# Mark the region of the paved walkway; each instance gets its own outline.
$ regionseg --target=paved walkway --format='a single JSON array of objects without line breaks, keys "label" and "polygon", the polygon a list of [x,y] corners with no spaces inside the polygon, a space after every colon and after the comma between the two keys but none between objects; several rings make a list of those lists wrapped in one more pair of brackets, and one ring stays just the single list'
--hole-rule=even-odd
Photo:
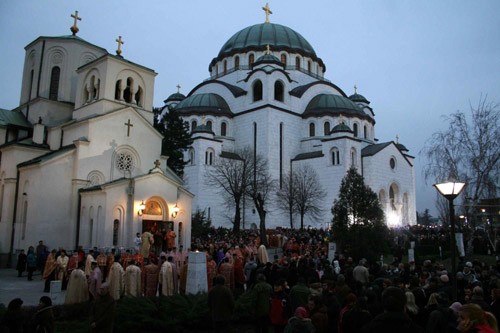
[{"label": "paved walkway", "polygon": [[27,281],[27,272],[24,272],[22,277],[17,278],[17,271],[13,269],[0,269],[0,302],[7,306],[10,301],[15,298],[20,298],[24,301],[23,306],[27,306],[38,305],[40,297],[45,295],[51,297],[54,304],[60,304],[64,303],[65,291],[58,293],[43,293],[44,285],[44,280],[42,280],[39,272],[34,272],[33,281]]}]

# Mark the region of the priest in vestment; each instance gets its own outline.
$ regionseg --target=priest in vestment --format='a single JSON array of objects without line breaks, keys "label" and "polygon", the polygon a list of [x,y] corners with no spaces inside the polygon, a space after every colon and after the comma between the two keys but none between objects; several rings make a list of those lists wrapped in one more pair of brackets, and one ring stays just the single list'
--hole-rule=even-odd
[{"label": "priest in vestment", "polygon": [[172,263],[168,261],[165,261],[162,265],[160,270],[159,279],[162,287],[161,292],[161,294],[165,296],[169,296],[173,295],[175,290],[174,287],[174,275],[173,277],[174,272]]},{"label": "priest in vestment", "polygon": [[119,257],[117,256],[115,260],[110,269],[108,276],[107,281],[109,285],[109,290],[111,297],[115,300],[119,300],[123,294],[124,286],[124,272],[123,268],[119,262]]},{"label": "priest in vestment", "polygon": [[219,274],[223,276],[224,276],[225,282],[226,287],[227,287],[232,291],[234,291],[234,286],[235,288],[234,281],[234,270],[233,265],[229,263],[229,258],[226,257],[219,267]]},{"label": "priest in vestment", "polygon": [[134,297],[138,297],[142,296],[141,289],[141,272],[140,268],[136,265],[135,261],[131,261],[129,265],[126,269],[124,275],[124,290],[125,296]]},{"label": "priest in vestment", "polygon": [[147,230],[141,235],[141,253],[144,258],[149,258],[149,254],[151,247],[154,243],[154,241],[153,234]]},{"label": "priest in vestment", "polygon": [[67,286],[67,268],[69,260],[69,258],[66,254],[65,250],[61,250],[61,253],[59,257],[57,257],[56,264],[56,279],[62,281],[62,290],[66,290]]},{"label": "priest in vestment", "polygon": [[56,251],[57,250],[53,249],[50,254],[49,254],[45,263],[45,265],[43,273],[43,279],[45,280],[44,291],[45,292],[49,292],[50,290],[50,282],[56,279],[56,269],[57,265],[56,260]]},{"label": "priest in vestment", "polygon": [[265,264],[270,261],[269,260],[267,250],[264,244],[262,244],[258,247],[257,254],[257,258],[260,264],[266,265]]},{"label": "priest in vestment", "polygon": [[99,267],[102,273],[103,277],[103,281],[104,281],[107,275],[107,257],[102,248],[99,252],[99,255],[97,255],[96,260]]},{"label": "priest in vestment", "polygon": [[72,270],[69,278],[65,300],[65,304],[71,304],[82,303],[88,301],[89,297],[89,291],[87,279],[85,272],[81,269],[85,266],[80,262],[78,268]]},{"label": "priest in vestment", "polygon": [[160,268],[153,259],[151,263],[147,263],[144,267],[141,280],[142,282],[142,287],[143,293],[145,297],[155,297],[157,293],[158,289],[158,284]]},{"label": "priest in vestment", "polygon": [[92,273],[92,269],[91,265],[92,263],[95,259],[93,256],[93,252],[95,252],[91,249],[89,252],[89,253],[86,258],[85,268],[85,272],[86,276],[90,276],[91,271]]},{"label": "priest in vestment", "polygon": [[89,276],[88,284],[88,288],[90,296],[91,296],[94,301],[98,299],[99,297],[99,292],[102,282],[102,273],[95,260],[94,259],[91,263],[91,272]]},{"label": "priest in vestment", "polygon": [[208,289],[209,291],[212,287],[213,280],[217,274],[217,266],[211,255],[210,256],[207,252],[207,259],[206,263],[207,267],[207,275]]}]

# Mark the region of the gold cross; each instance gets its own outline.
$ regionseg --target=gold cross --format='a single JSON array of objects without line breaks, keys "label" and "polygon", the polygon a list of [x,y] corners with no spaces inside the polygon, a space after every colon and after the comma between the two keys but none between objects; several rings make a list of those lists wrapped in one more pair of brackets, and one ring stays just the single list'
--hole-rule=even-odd
[{"label": "gold cross", "polygon": [[180,91],[181,86],[179,84],[175,87],[177,87],[177,93],[181,92]]},{"label": "gold cross", "polygon": [[357,94],[357,87],[358,86],[354,85],[355,94]]},{"label": "gold cross", "polygon": [[72,27],[69,29],[72,31],[73,35],[77,35],[76,34],[79,30],[79,28],[77,26],[77,21],[80,20],[80,21],[82,20],[81,17],[78,16],[78,11],[75,11],[75,14],[71,14],[71,17],[74,18],[74,23]]},{"label": "gold cross", "polygon": [[127,136],[129,136],[130,132],[130,127],[133,127],[133,123],[132,125],[129,118],[127,123],[124,123],[125,126],[127,126]]},{"label": "gold cross", "polygon": [[119,56],[121,56],[122,51],[121,50],[121,45],[125,43],[122,40],[122,36],[119,36],[119,38],[115,40],[118,44],[118,49],[116,50],[116,54]]},{"label": "gold cross", "polygon": [[269,15],[272,14],[273,14],[267,2],[266,5],[266,6],[261,8],[266,12],[266,18],[265,23],[270,23],[269,19]]},{"label": "gold cross", "polygon": [[161,163],[158,159],[156,160],[155,160],[154,164],[156,168],[159,168]]}]

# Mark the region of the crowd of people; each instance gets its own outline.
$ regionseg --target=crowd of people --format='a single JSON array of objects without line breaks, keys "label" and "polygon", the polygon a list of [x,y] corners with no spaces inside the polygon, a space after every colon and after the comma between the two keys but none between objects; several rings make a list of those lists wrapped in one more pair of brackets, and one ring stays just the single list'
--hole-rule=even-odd
[{"label": "crowd of people", "polygon": [[[500,264],[489,265],[476,260],[470,261],[460,260],[454,277],[440,261],[406,262],[399,255],[391,262],[370,262],[363,258],[354,258],[337,253],[329,253],[329,231],[320,229],[281,229],[270,231],[267,237],[268,249],[255,231],[245,230],[236,235],[227,229],[219,228],[193,240],[191,249],[176,248],[175,241],[155,248],[154,234],[148,231],[137,235],[134,249],[119,254],[114,248],[109,253],[96,249],[86,252],[79,248],[68,257],[63,249],[53,250],[48,254],[43,267],[43,276],[46,280],[45,286],[50,288],[50,281],[60,280],[63,288],[67,288],[65,303],[70,304],[92,301],[95,320],[91,320],[95,332],[107,331],[99,325],[112,325],[114,302],[123,297],[155,297],[185,293],[188,267],[188,251],[206,252],[208,307],[215,332],[227,332],[231,327],[236,303],[239,298],[251,295],[251,307],[249,311],[256,332],[337,332],[341,333],[405,331],[412,332],[499,332],[497,323],[500,318]],[[38,248],[28,250],[27,260],[38,264]],[[458,293],[455,299],[452,286],[452,280],[456,281]],[[35,258],[29,259],[31,253],[35,253]]]}]

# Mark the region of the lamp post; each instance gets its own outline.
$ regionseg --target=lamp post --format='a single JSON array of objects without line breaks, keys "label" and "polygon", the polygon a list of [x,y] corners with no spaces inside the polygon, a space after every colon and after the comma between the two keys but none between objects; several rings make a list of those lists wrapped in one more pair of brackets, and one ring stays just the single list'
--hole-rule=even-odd
[{"label": "lamp post", "polygon": [[457,300],[456,261],[456,248],[455,227],[454,214],[455,216],[453,201],[461,192],[466,184],[461,182],[450,181],[450,182],[436,184],[432,185],[437,189],[439,193],[449,201],[450,235],[450,242],[452,273],[452,293],[453,301]]}]

